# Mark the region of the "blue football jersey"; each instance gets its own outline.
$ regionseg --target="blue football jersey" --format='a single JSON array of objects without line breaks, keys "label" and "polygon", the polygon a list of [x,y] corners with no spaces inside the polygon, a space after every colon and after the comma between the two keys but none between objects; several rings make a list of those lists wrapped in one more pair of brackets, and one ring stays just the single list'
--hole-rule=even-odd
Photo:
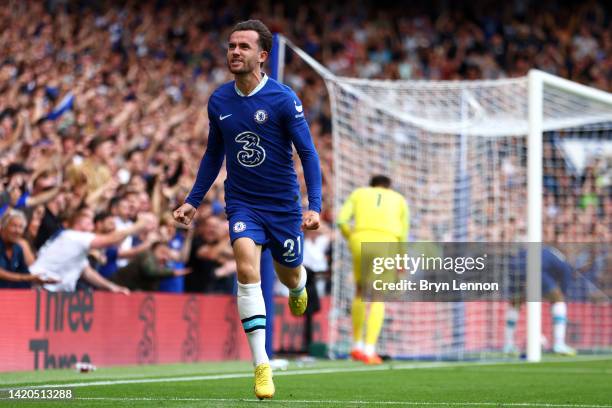
[{"label": "blue football jersey", "polygon": [[301,211],[299,184],[294,167],[292,146],[295,146],[303,166],[308,193],[309,209],[321,212],[321,173],[319,159],[313,143],[305,117],[301,101],[290,88],[264,75],[259,85],[248,95],[243,95],[232,81],[221,86],[211,95],[208,105],[210,128],[207,148],[199,169],[196,181],[186,201],[197,208],[218,174],[225,157],[228,177],[225,181],[225,197],[227,206],[244,204],[250,207],[274,211]]}]

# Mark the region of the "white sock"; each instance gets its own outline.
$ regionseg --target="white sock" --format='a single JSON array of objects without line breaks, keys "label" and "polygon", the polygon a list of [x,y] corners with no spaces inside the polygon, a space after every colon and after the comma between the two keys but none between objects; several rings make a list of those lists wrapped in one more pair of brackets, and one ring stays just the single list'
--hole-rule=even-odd
[{"label": "white sock", "polygon": [[567,307],[565,302],[557,302],[552,304],[551,311],[552,314],[553,326],[554,346],[558,346],[565,345],[565,340],[567,320]]},{"label": "white sock", "polygon": [[505,339],[505,347],[509,348],[514,346],[514,337],[519,316],[519,310],[511,306],[506,309]]},{"label": "white sock", "polygon": [[300,273],[300,278],[298,284],[295,288],[291,289],[290,290],[290,296],[293,297],[299,297],[305,288],[307,280],[307,273],[304,266],[301,266]]},{"label": "white sock", "polygon": [[353,343],[353,349],[356,350],[363,351],[364,349],[364,342],[362,341],[358,341]]},{"label": "white sock", "polygon": [[266,310],[260,282],[249,284],[243,284],[238,281],[237,297],[237,301],[240,318],[247,337],[252,354],[254,366],[264,363],[270,362],[265,349],[266,331]]},{"label": "white sock", "polygon": [[375,354],[375,345],[366,344],[364,347],[364,352],[367,356],[371,356]]}]

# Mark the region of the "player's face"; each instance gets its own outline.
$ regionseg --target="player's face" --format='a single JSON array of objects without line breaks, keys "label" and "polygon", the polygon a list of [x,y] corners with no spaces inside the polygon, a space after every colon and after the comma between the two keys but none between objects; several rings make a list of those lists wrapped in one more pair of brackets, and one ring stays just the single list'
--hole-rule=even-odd
[{"label": "player's face", "polygon": [[260,69],[260,64],[265,61],[268,53],[260,49],[258,43],[259,36],[257,32],[250,30],[246,31],[236,31],[230,35],[227,54],[227,64],[229,69],[232,74],[246,74]]}]

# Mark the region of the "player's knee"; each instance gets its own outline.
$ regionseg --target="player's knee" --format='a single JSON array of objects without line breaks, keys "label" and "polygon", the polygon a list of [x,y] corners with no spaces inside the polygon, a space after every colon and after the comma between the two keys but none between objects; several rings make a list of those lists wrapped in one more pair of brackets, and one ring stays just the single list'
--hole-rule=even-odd
[{"label": "player's knee", "polygon": [[258,275],[256,268],[248,262],[237,262],[236,266],[237,268],[237,277],[239,282],[244,284],[249,283],[254,283],[260,281],[260,277]]}]

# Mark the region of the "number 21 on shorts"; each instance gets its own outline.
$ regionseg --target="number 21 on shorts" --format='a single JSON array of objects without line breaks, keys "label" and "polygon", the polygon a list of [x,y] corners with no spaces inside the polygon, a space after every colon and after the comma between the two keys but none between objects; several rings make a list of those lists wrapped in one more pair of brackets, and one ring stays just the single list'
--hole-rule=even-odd
[{"label": "number 21 on shorts", "polygon": [[[283,254],[284,259],[285,258],[294,258],[296,255],[294,251],[295,247],[295,241],[292,239],[286,239],[283,245],[285,249],[287,249]],[[300,255],[301,251],[301,236],[297,236],[296,238],[297,244],[297,255]]]}]

